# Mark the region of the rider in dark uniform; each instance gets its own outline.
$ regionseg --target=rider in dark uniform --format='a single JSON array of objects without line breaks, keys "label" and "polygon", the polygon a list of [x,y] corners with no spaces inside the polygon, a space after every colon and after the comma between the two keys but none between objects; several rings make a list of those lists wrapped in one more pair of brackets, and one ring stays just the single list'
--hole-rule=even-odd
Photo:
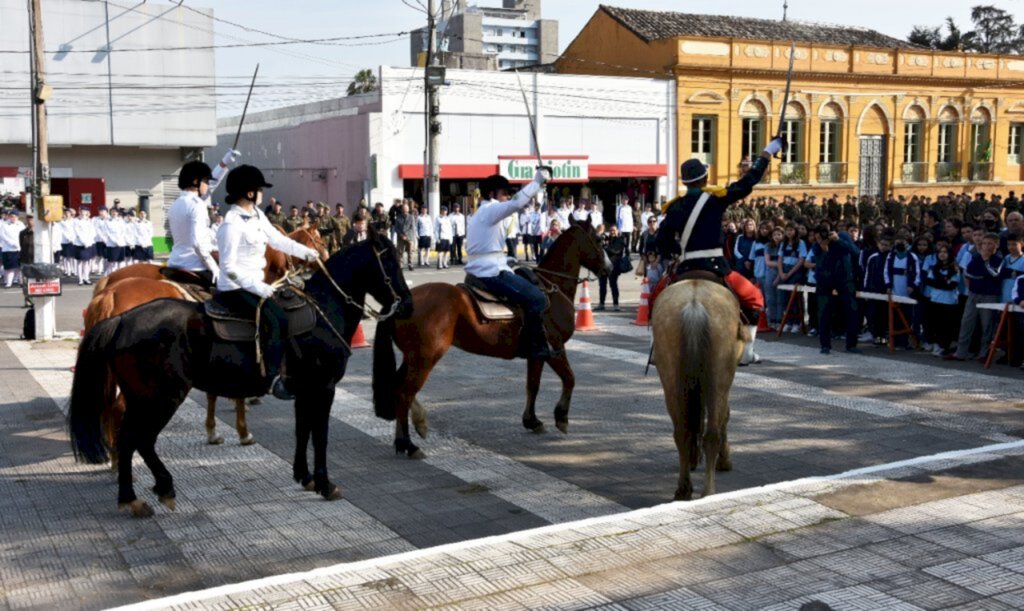
[{"label": "rider in dark uniform", "polygon": [[664,259],[678,258],[672,278],[662,282],[651,298],[652,307],[658,291],[685,272],[696,270],[711,272],[723,278],[739,299],[742,311],[751,332],[751,341],[745,348],[741,364],[757,363],[759,359],[753,351],[753,342],[759,316],[765,304],[761,292],[748,280],[730,268],[723,251],[724,237],[722,230],[722,220],[727,208],[734,203],[747,197],[762,178],[770,163],[771,157],[782,149],[783,139],[775,138],[768,145],[763,153],[753,161],[749,170],[741,179],[723,189],[707,189],[707,168],[697,159],[687,160],[681,167],[681,180],[687,188],[686,192],[670,204],[657,233],[657,250]]}]

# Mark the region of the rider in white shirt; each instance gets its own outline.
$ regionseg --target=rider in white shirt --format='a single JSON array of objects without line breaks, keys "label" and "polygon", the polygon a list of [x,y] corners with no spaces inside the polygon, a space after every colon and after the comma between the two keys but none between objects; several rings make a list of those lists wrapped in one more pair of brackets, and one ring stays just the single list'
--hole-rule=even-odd
[{"label": "rider in white shirt", "polygon": [[[214,175],[208,165],[200,161],[191,161],[182,166],[178,182],[181,194],[168,210],[168,222],[173,246],[166,266],[194,273],[211,286],[216,284],[219,276],[219,267],[212,255],[212,244],[209,231],[210,222],[206,197],[217,185],[210,186]],[[226,156],[223,166],[218,166],[218,170],[235,159],[232,151]]]},{"label": "rider in white shirt", "polygon": [[[273,299],[274,289],[264,281],[264,269],[266,265],[266,250],[268,246],[287,254],[310,262],[319,259],[319,253],[287,237],[275,228],[260,209],[263,188],[272,187],[257,168],[243,164],[228,174],[226,203],[233,204],[226,214],[217,236],[217,242],[222,272],[217,280],[217,300],[235,311],[253,315],[259,307],[270,331],[264,358],[268,379],[272,380],[280,369],[284,352],[283,339],[287,337],[287,317]],[[282,375],[273,384],[273,395],[283,400],[294,399]]]},{"label": "rider in white shirt", "polygon": [[507,235],[504,221],[526,207],[548,178],[547,170],[538,169],[533,180],[514,196],[510,197],[511,185],[507,179],[499,175],[492,176],[484,181],[482,192],[484,198],[468,224],[466,245],[468,257],[466,273],[473,276],[492,293],[522,307],[524,314],[524,330],[530,342],[529,351],[531,358],[542,359],[550,358],[553,353],[548,344],[543,325],[543,313],[547,305],[547,300],[542,290],[524,278],[513,273],[508,264],[504,250]]}]

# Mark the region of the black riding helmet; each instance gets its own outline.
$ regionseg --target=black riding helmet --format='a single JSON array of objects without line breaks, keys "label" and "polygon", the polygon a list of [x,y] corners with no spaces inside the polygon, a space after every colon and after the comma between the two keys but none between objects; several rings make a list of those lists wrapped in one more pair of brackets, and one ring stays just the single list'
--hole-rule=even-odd
[{"label": "black riding helmet", "polygon": [[225,198],[225,203],[232,204],[245,197],[248,193],[257,191],[265,187],[269,188],[274,186],[265,180],[264,176],[258,168],[250,165],[242,165],[230,171],[228,175],[226,185],[227,194]]},{"label": "black riding helmet", "polygon": [[199,182],[206,180],[207,181],[212,179],[212,171],[209,165],[201,161],[191,161],[183,165],[178,178],[178,185],[180,189],[185,190],[185,189],[197,187]]},{"label": "black riding helmet", "polygon": [[496,174],[485,179],[482,184],[482,194],[484,198],[490,198],[492,193],[500,190],[504,190],[511,195],[512,190],[512,186],[506,177]]}]

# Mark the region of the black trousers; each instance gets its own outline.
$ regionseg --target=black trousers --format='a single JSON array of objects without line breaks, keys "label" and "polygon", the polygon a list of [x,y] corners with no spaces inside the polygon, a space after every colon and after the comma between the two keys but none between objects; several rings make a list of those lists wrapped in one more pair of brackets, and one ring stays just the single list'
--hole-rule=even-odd
[{"label": "black trousers", "polygon": [[[279,373],[284,354],[284,339],[288,337],[288,321],[285,313],[273,299],[268,299],[263,304],[260,320],[261,326],[260,330],[263,355],[267,376],[272,378]],[[232,311],[237,313],[241,316],[254,317],[261,298],[254,294],[242,289],[217,293],[216,299]]]},{"label": "black trousers", "polygon": [[844,288],[837,291],[837,295],[832,295],[830,291],[817,293],[818,327],[820,346],[824,348],[831,348],[832,322],[837,310],[841,309],[845,321],[846,331],[845,345],[847,349],[856,348],[860,323],[860,319],[857,313],[856,304],[853,293]]},{"label": "black trousers", "polygon": [[451,256],[455,263],[462,263],[463,259],[463,249],[464,236],[454,235],[451,244]]}]

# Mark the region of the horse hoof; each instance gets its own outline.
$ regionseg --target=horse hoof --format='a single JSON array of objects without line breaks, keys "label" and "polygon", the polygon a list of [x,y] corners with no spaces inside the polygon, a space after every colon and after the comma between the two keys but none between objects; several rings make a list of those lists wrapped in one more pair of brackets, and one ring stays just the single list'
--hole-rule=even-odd
[{"label": "horse hoof", "polygon": [[693,492],[692,488],[685,490],[680,488],[675,491],[674,500],[679,501],[688,501],[692,500]]},{"label": "horse hoof", "polygon": [[342,498],[342,492],[339,486],[334,485],[330,491],[330,492],[324,495],[325,500],[329,501],[333,501],[338,500]]},{"label": "horse hoof", "polygon": [[717,470],[725,472],[732,471],[733,467],[732,462],[729,458],[724,460],[720,459],[719,460],[716,466]]},{"label": "horse hoof", "polygon": [[240,439],[240,445],[245,446],[251,445],[255,443],[254,437],[251,433]]},{"label": "horse hoof", "polygon": [[426,455],[421,449],[417,448],[412,452],[408,454],[409,459],[421,460],[426,458]]},{"label": "horse hoof", "polygon": [[556,423],[556,427],[562,434],[567,434],[569,425],[568,421],[561,421]]},{"label": "horse hoof", "polygon": [[154,513],[153,509],[146,503],[137,499],[129,503],[122,503],[118,505],[119,511],[127,511],[131,513],[132,517],[137,518],[145,518],[152,517]]},{"label": "horse hoof", "polygon": [[157,500],[162,504],[170,510],[172,511],[176,511],[176,501],[175,497],[162,496]]},{"label": "horse hoof", "polygon": [[543,433],[545,429],[543,422],[537,419],[529,420],[523,419],[523,426],[528,430],[533,433],[538,434]]},{"label": "horse hoof", "polygon": [[220,445],[224,443],[224,438],[221,436],[213,436],[208,438],[208,445]]}]

